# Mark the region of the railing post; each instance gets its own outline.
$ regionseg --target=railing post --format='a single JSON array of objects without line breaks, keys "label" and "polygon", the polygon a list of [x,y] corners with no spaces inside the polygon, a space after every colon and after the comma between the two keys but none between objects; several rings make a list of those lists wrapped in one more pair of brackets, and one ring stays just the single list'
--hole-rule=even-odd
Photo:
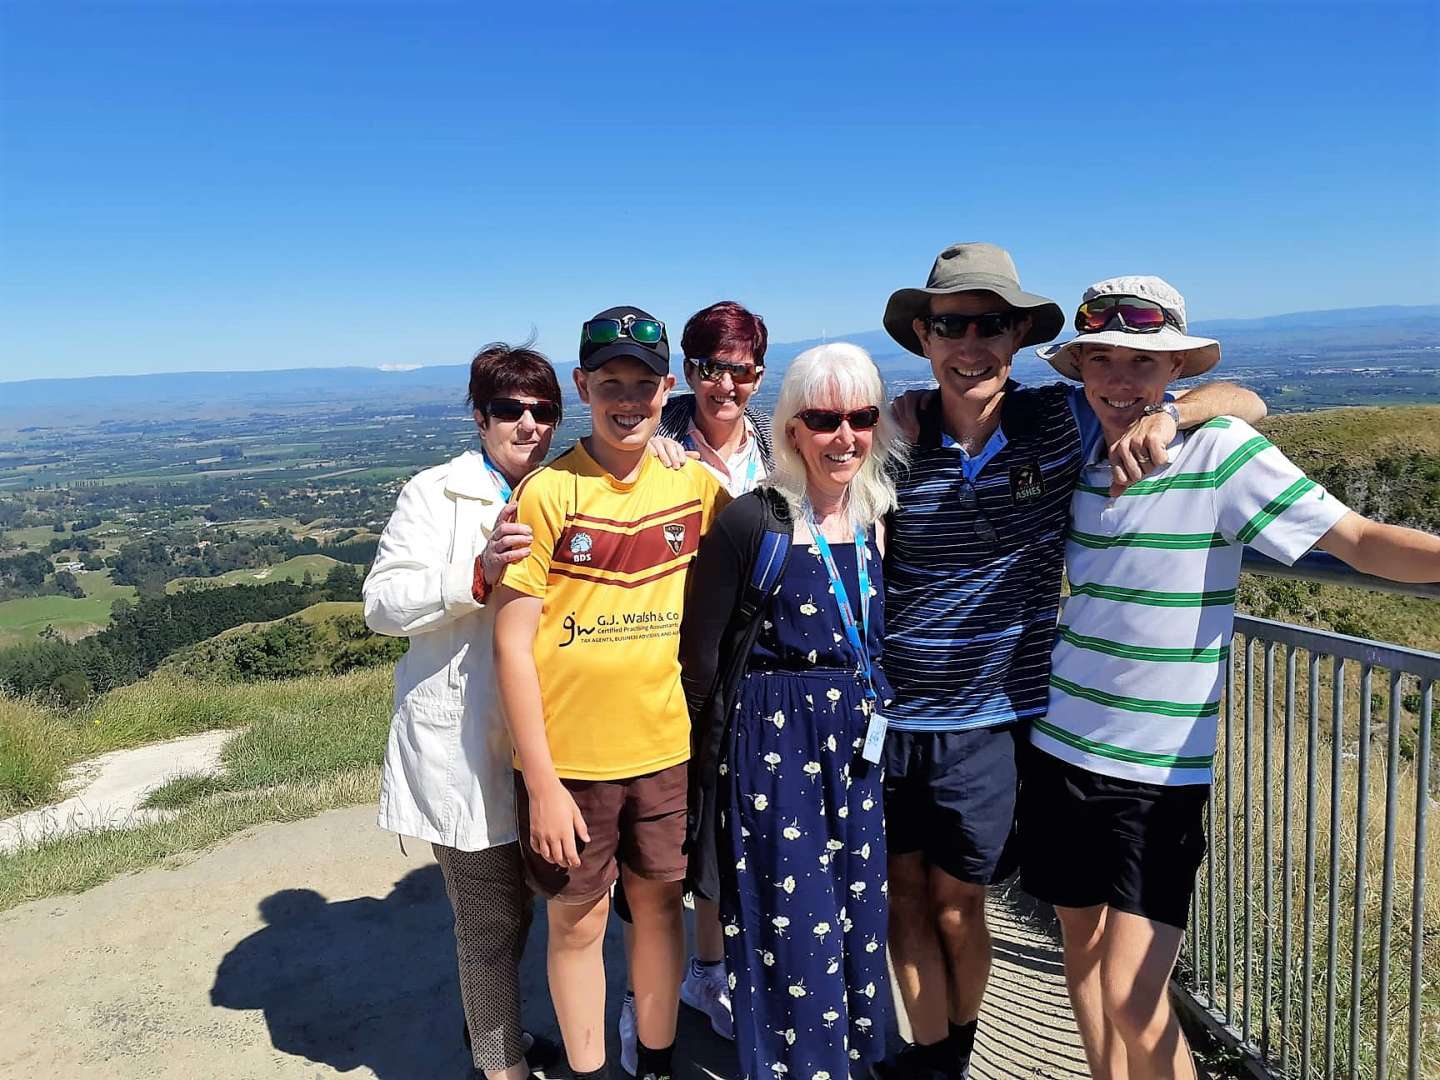
[{"label": "railing post", "polygon": [[1329,855],[1330,861],[1328,915],[1328,958],[1324,1076],[1333,1077],[1335,1065],[1335,1034],[1337,1010],[1337,990],[1339,975],[1339,892],[1341,853],[1340,845],[1343,784],[1342,774],[1345,661],[1338,657],[1333,661],[1332,680],[1331,815]]},{"label": "railing post", "polygon": [[1361,973],[1363,969],[1363,943],[1367,865],[1367,829],[1372,677],[1372,666],[1367,663],[1362,666],[1360,684],[1360,711],[1357,752],[1356,842],[1355,867],[1354,914],[1352,922],[1349,1080],[1357,1080],[1360,1066],[1361,988]]},{"label": "railing post", "polygon": [[1422,981],[1422,964],[1424,948],[1425,884],[1428,804],[1430,799],[1429,780],[1431,725],[1433,702],[1433,681],[1427,680],[1423,685],[1418,723],[1416,772],[1416,843],[1414,858],[1411,927],[1410,1016],[1408,1054],[1408,1076],[1417,1080],[1420,1076],[1420,1053],[1423,1018]]},{"label": "railing post", "polygon": [[1273,898],[1272,875],[1273,852],[1272,833],[1272,732],[1274,720],[1274,675],[1275,643],[1267,642],[1264,649],[1264,714],[1262,740],[1262,858],[1264,922],[1263,927],[1261,1031],[1260,1044],[1262,1057],[1269,1059],[1272,1053],[1271,1032],[1273,942]]},{"label": "railing post", "polygon": [[1316,827],[1316,812],[1318,777],[1316,763],[1318,755],[1319,679],[1320,657],[1312,650],[1308,657],[1307,748],[1306,753],[1307,783],[1305,823],[1304,897],[1302,979],[1301,1075],[1308,1080],[1311,1072],[1312,1050],[1313,983]]},{"label": "railing post", "polygon": [[1385,1080],[1388,1075],[1390,948],[1393,923],[1393,901],[1396,833],[1398,814],[1401,698],[1402,672],[1391,670],[1389,682],[1389,713],[1386,788],[1386,807],[1382,874],[1379,970],[1376,1011],[1377,1018],[1376,1041],[1376,1080]]}]

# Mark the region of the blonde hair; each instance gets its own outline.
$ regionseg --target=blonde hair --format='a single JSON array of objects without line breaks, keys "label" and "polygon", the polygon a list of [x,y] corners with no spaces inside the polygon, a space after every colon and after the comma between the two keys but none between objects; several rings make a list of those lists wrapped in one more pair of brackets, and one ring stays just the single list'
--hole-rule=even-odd
[{"label": "blonde hair", "polygon": [[893,417],[882,377],[870,356],[862,347],[838,341],[806,350],[792,361],[783,379],[773,419],[775,435],[773,450],[774,466],[762,483],[785,498],[794,519],[803,516],[808,504],[805,463],[791,441],[787,423],[808,407],[852,409],[875,405],[881,414],[870,450],[849,487],[847,503],[852,522],[861,527],[867,527],[896,507],[898,501],[891,468],[906,461],[906,445]]}]

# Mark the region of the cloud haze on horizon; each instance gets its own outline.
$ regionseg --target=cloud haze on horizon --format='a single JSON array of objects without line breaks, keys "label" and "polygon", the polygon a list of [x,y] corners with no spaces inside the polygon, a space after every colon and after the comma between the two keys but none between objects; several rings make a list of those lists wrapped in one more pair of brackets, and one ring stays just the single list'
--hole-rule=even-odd
[{"label": "cloud haze on horizon", "polygon": [[1089,281],[1119,273],[1161,273],[1185,291],[1193,320],[1440,300],[1440,36],[1434,4],[1175,5],[1128,20],[1069,5],[745,5],[704,13],[669,6],[560,4],[503,10],[449,3],[209,3],[0,7],[0,380],[140,372],[462,363],[484,340],[536,338],[555,359],[571,360],[581,319],[614,302],[639,303],[673,325],[713,299],[736,298],[765,315],[775,342],[874,329],[891,290],[921,282],[938,248],[957,239],[993,239],[1014,251],[1025,286],[1071,307]]}]

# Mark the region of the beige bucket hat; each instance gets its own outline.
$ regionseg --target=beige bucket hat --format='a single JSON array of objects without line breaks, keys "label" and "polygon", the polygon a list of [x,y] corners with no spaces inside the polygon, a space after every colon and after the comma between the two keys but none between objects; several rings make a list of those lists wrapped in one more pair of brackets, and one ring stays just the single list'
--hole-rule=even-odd
[{"label": "beige bucket hat", "polygon": [[1099,281],[1085,290],[1081,303],[1105,296],[1127,296],[1147,300],[1163,307],[1169,319],[1159,332],[1137,332],[1118,327],[1082,334],[1065,342],[1036,349],[1037,354],[1063,375],[1073,380],[1082,381],[1077,359],[1080,345],[1101,344],[1154,352],[1182,352],[1187,354],[1177,378],[1188,378],[1209,371],[1219,363],[1222,351],[1217,340],[1188,335],[1184,297],[1164,279],[1154,276],[1123,276]]}]

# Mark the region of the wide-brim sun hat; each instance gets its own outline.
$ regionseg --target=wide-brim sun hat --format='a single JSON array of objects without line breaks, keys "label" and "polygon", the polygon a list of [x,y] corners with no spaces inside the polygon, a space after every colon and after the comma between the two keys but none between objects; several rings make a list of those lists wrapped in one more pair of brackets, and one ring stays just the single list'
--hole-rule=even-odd
[{"label": "wide-brim sun hat", "polygon": [[1184,297],[1164,279],[1154,276],[1137,275],[1112,278],[1098,282],[1086,289],[1080,304],[1105,296],[1126,296],[1150,301],[1163,307],[1169,317],[1165,326],[1158,332],[1127,331],[1122,327],[1081,334],[1065,342],[1038,348],[1036,353],[1063,375],[1075,381],[1083,381],[1078,364],[1080,345],[1107,345],[1147,352],[1186,353],[1177,378],[1188,378],[1208,372],[1218,364],[1221,358],[1220,343],[1214,339],[1188,334]]},{"label": "wide-brim sun hat", "polygon": [[1037,345],[1052,340],[1064,327],[1064,314],[1060,306],[1050,299],[1022,290],[1014,263],[1008,252],[992,243],[956,243],[943,250],[935,260],[924,288],[902,288],[892,294],[887,304],[883,324],[888,333],[909,352],[924,356],[923,348],[912,322],[927,313],[931,296],[983,290],[996,294],[1012,308],[1022,311],[1031,318],[1031,326],[1018,347]]}]

